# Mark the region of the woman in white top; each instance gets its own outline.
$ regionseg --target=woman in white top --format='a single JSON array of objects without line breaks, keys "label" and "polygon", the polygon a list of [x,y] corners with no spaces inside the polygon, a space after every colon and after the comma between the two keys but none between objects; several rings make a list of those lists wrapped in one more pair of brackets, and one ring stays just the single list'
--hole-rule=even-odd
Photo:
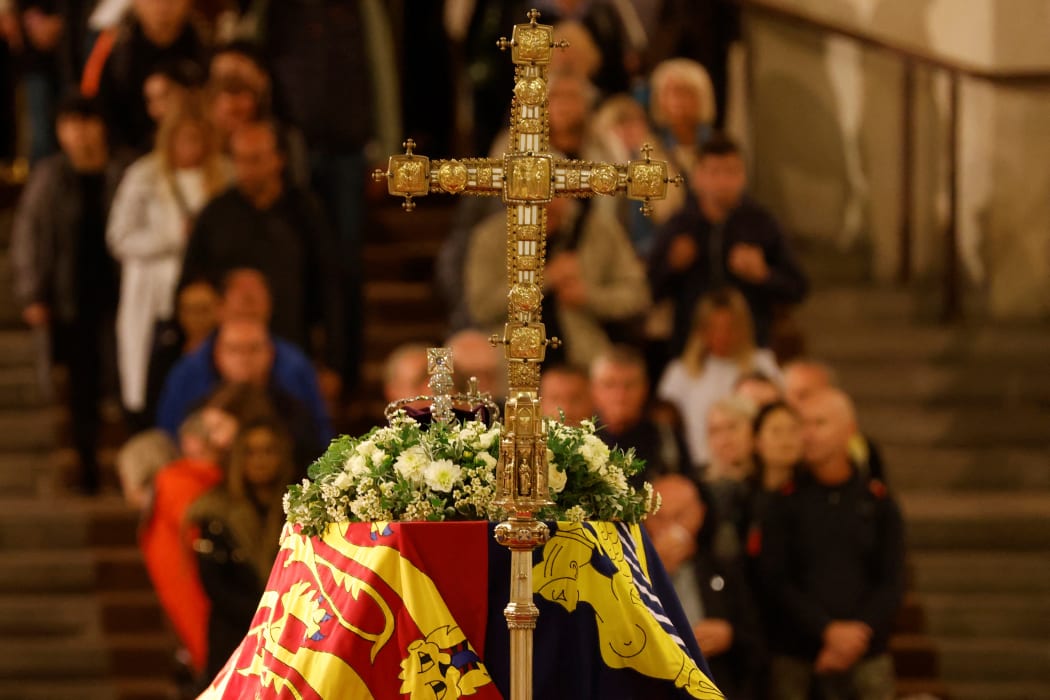
[{"label": "woman in white top", "polygon": [[107,243],[113,255],[122,265],[121,287],[117,315],[117,348],[122,400],[127,411],[134,416],[145,408],[147,375],[154,329],[157,322],[170,319],[173,313],[174,296],[193,219],[205,204],[230,183],[230,168],[221,155],[217,137],[198,101],[190,99],[166,116],[159,129],[154,150],[131,165],[118,188],[111,210],[107,231]]},{"label": "woman in white top", "polygon": [[694,466],[705,465],[710,461],[707,436],[707,418],[710,408],[720,399],[733,393],[735,383],[741,376],[758,371],[781,384],[781,374],[772,351],[755,347],[753,324],[746,300],[737,290],[723,289],[704,296],[697,305],[691,335],[681,356],[670,363],[665,371],[658,387],[658,396],[676,406],[682,417],[686,440]]}]

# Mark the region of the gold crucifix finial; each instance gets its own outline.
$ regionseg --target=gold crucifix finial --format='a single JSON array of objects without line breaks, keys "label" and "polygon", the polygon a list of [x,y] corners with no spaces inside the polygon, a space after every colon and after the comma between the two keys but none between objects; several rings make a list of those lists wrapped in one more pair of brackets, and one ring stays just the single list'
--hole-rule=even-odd
[{"label": "gold crucifix finial", "polygon": [[[557,340],[548,338],[541,317],[547,228],[546,205],[555,197],[583,198],[623,194],[642,203],[642,212],[649,214],[651,201],[665,197],[669,184],[678,184],[682,178],[669,176],[667,162],[651,159],[652,149],[648,144],[642,148],[643,159],[617,164],[564,159],[551,152],[548,137],[547,71],[554,49],[563,43],[554,41],[552,26],[538,23],[540,13],[534,8],[527,13],[528,23],[515,24],[510,40],[502,37],[497,44],[501,50],[510,49],[516,73],[512,96],[509,148],[501,157],[435,160],[414,153],[414,141],[406,138],[404,154],[390,157],[387,170],[373,173],[378,182],[386,178],[389,194],[403,197],[406,211],[414,209],[414,199],[435,192],[501,197],[507,208],[507,246],[508,318],[502,334],[493,340],[502,347],[507,359],[510,391],[505,413],[507,439],[515,441],[503,452],[516,455],[512,468],[536,470],[530,483],[535,484],[546,478],[546,453],[538,397],[540,367],[548,347],[556,347]],[[524,494],[519,490],[499,490],[497,500],[512,512],[530,513],[545,505],[547,498],[545,487]]]},{"label": "gold crucifix finial", "polygon": [[548,337],[541,316],[547,233],[547,205],[555,197],[584,198],[620,194],[642,202],[642,213],[650,213],[650,201],[666,197],[668,185],[681,183],[681,177],[669,177],[667,163],[652,159],[650,146],[643,149],[644,158],[622,165],[561,158],[549,150],[548,71],[554,49],[567,46],[566,42],[554,42],[552,26],[537,23],[540,13],[534,8],[527,13],[529,22],[514,25],[510,40],[501,36],[496,45],[502,51],[510,50],[515,69],[508,150],[500,157],[434,160],[415,154],[412,139],[405,140],[405,154],[390,157],[386,172],[377,170],[373,175],[378,182],[386,179],[389,193],[403,198],[406,212],[415,208],[413,199],[434,192],[501,197],[507,208],[507,319],[502,335],[493,336],[493,343],[502,346],[507,362],[509,387],[497,466],[495,503],[509,515],[509,520],[497,526],[496,538],[511,549],[513,575],[512,599],[505,612],[511,632],[512,673],[511,700],[531,699],[531,633],[538,612],[532,602],[531,549],[547,540],[546,527],[535,519],[537,512],[549,503],[546,422],[540,410],[539,391],[540,368],[548,347],[557,347],[558,339]]}]

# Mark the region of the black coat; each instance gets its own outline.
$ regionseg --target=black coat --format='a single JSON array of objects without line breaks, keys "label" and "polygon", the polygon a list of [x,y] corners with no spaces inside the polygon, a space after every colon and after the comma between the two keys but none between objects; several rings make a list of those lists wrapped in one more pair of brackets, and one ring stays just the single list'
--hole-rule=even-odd
[{"label": "black coat", "polygon": [[[701,296],[721,286],[731,286],[739,290],[746,298],[755,323],[758,345],[767,346],[775,305],[801,302],[808,290],[807,279],[795,259],[779,226],[767,211],[746,197],[722,224],[721,260],[711,263],[712,237],[717,228],[704,217],[695,201],[689,200],[684,208],[664,224],[657,234],[649,261],[649,277],[654,299],[672,298],[674,306],[674,322],[670,349],[674,356],[681,354],[691,328],[694,309]],[[761,248],[771,276],[763,283],[755,284],[736,277],[728,268],[728,257],[733,246],[741,242]],[[697,255],[691,266],[681,271],[672,271],[667,258],[671,242],[680,234],[690,235],[696,243]],[[720,270],[722,279],[712,279],[711,269]]]},{"label": "black coat", "polygon": [[894,618],[904,592],[904,531],[900,510],[881,482],[854,473],[848,481],[838,486],[825,486],[806,473],[801,475],[770,502],[763,524],[758,569],[769,615],[767,623],[772,651],[813,661],[822,646],[823,631],[832,620],[859,620],[874,630],[867,657],[885,652]]},{"label": "black coat", "polygon": [[730,649],[720,655],[706,658],[716,684],[728,700],[744,700],[758,697],[755,683],[763,666],[764,647],[757,609],[745,577],[738,566],[701,551],[691,562],[700,590],[705,619],[725,619],[733,627],[733,641]]},{"label": "black coat", "polygon": [[188,23],[180,35],[171,45],[164,47],[155,46],[145,35],[137,22],[132,22],[116,42],[101,74],[98,95],[112,142],[144,153],[152,149],[155,126],[148,113],[143,92],[143,84],[152,71],[159,66],[172,61],[187,60],[203,66],[205,49],[195,29]]},{"label": "black coat", "polygon": [[201,277],[220,287],[224,275],[234,268],[256,268],[267,278],[273,297],[272,329],[274,334],[307,350],[311,349],[311,327],[322,326],[326,339],[323,356],[328,366],[338,371],[343,371],[346,357],[341,287],[333,238],[318,201],[308,192],[291,186],[268,210],[259,210],[234,187],[210,202],[197,218],[188,244],[179,288]]},{"label": "black coat", "polygon": [[[24,306],[37,302],[50,306],[54,320],[68,322],[85,312],[115,312],[117,263],[109,259],[109,269],[96,271],[97,276],[111,276],[113,290],[106,309],[81,309],[83,296],[78,284],[77,259],[81,251],[78,239],[84,207],[78,176],[67,157],[60,153],[41,161],[33,168],[17,208],[12,228],[11,253],[16,300]],[[113,157],[105,168],[102,209],[107,214],[127,163],[127,158]],[[98,290],[89,290],[94,304],[99,301]]]}]

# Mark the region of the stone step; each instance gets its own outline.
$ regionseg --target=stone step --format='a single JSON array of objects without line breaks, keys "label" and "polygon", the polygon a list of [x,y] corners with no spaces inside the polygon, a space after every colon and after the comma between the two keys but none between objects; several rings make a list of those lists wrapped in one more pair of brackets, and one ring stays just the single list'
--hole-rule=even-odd
[{"label": "stone step", "polygon": [[52,447],[55,443],[57,411],[47,408],[38,408],[23,410],[8,409],[0,410],[0,453],[15,451],[38,451]]},{"label": "stone step", "polygon": [[100,679],[112,675],[140,678],[147,677],[170,677],[174,670],[174,641],[168,634],[134,634],[130,635],[112,635],[102,638],[95,636],[83,636],[54,639],[0,639],[0,677],[9,680],[70,679]]},{"label": "stone step", "polygon": [[966,637],[979,638],[985,637],[1050,640],[1050,586],[1043,590],[1021,597],[1011,594],[968,593],[938,594],[919,594],[913,597],[918,607],[922,610],[926,625],[926,632],[939,638],[954,637]]},{"label": "stone step", "polygon": [[117,496],[87,498],[72,496],[58,496],[34,501],[11,499],[0,500],[0,552],[51,549],[73,549],[85,547],[135,546],[138,516]]},{"label": "stone step", "polygon": [[424,240],[435,241],[444,240],[451,226],[455,205],[454,198],[428,197],[418,201],[418,206],[411,213],[406,213],[398,206],[389,206],[386,200],[379,206],[370,207],[369,215],[371,226],[369,237],[373,241],[381,241],[388,244],[397,242],[407,246]]},{"label": "stone step", "polygon": [[939,638],[935,640],[941,674],[941,678],[949,682],[966,681],[1002,681],[1036,683],[1050,683],[1050,644],[1046,639],[1034,640],[982,636],[978,638]]},{"label": "stone step", "polygon": [[98,602],[93,594],[65,595],[39,595],[19,594],[0,596],[0,640],[26,639],[35,641],[44,638],[87,636],[98,636],[101,631],[101,617]]},{"label": "stone step", "polygon": [[423,319],[439,317],[443,319],[445,312],[432,284],[419,281],[375,281],[366,283],[364,290],[364,299],[370,314],[365,325],[377,325],[384,328],[395,322],[418,322]]},{"label": "stone step", "polygon": [[0,409],[9,408],[38,408],[46,404],[47,398],[41,385],[39,375],[35,367],[31,366],[17,367],[0,367]]},{"label": "stone step", "polygon": [[366,326],[365,331],[366,346],[370,357],[377,359],[384,358],[398,346],[405,343],[421,343],[430,347],[442,344],[448,327],[443,319],[438,321],[407,321],[400,323],[396,326],[391,325],[383,326]]},{"label": "stone step", "polygon": [[932,447],[912,445],[879,445],[890,483],[897,491],[922,490],[1005,490],[1050,490],[1050,448],[984,448]]},{"label": "stone step", "polygon": [[1046,367],[1039,360],[1050,355],[1050,332],[1035,326],[985,326],[966,329],[951,326],[915,325],[904,322],[880,323],[867,319],[814,320],[803,318],[800,323],[806,335],[808,354],[835,364],[839,362],[855,362],[922,361],[934,363],[959,363],[972,367],[1005,365],[1011,363],[1037,371]]},{"label": "stone step", "polygon": [[28,452],[0,453],[0,493],[8,497],[29,497],[53,491],[61,470],[47,451]]},{"label": "stone step", "polygon": [[1011,595],[1023,600],[1046,595],[1050,588],[1050,556],[1043,550],[1023,552],[967,549],[929,551],[913,549],[909,554],[912,588],[921,595],[954,594],[972,594]]},{"label": "stone step", "polygon": [[133,546],[123,547],[68,549],[57,548],[33,550],[0,550],[0,595],[23,594],[64,594],[93,591],[102,593],[148,591],[151,585],[139,550]]},{"label": "stone step", "polygon": [[90,592],[71,594],[39,593],[32,594],[0,595],[0,638],[27,638],[109,634],[158,633],[165,631],[166,622],[155,596],[151,590],[101,593]]},{"label": "stone step", "polygon": [[907,542],[912,550],[942,550],[957,549],[966,550],[1037,551],[1050,555],[1050,494],[1021,492],[978,493],[928,492],[900,493],[899,498],[905,518]]},{"label": "stone step", "polygon": [[1050,362],[1038,367],[1028,367],[1004,360],[997,367],[983,361],[964,363],[958,362],[939,364],[926,360],[903,359],[889,362],[881,358],[876,361],[849,360],[834,363],[841,386],[858,402],[875,401],[907,401],[954,406],[963,403],[982,403],[1010,409],[1017,406],[1045,401],[1050,395]]},{"label": "stone step", "polygon": [[858,407],[859,419],[863,430],[881,445],[912,446],[978,447],[983,448],[994,447],[1044,449],[1050,444],[1050,416],[1044,406],[1028,405],[1007,411],[979,404],[970,406],[944,407],[928,407],[906,402],[866,402]]},{"label": "stone step", "polygon": [[909,289],[873,285],[841,286],[835,285],[815,287],[797,312],[799,319],[817,325],[847,321],[853,322],[898,321],[909,320],[917,317],[923,308],[922,300]]},{"label": "stone step", "polygon": [[436,239],[421,239],[412,243],[396,242],[389,244],[370,243],[364,250],[363,258],[364,270],[369,281],[403,281],[407,280],[430,281],[435,277],[435,261],[444,241]]},{"label": "stone step", "polygon": [[37,357],[36,348],[32,332],[24,329],[18,330],[0,330],[0,367],[25,367],[34,365]]},{"label": "stone step", "polygon": [[968,682],[948,683],[944,685],[946,692],[945,696],[953,700],[1043,700],[1050,697],[1050,682],[1015,681],[1007,679],[996,682]]},{"label": "stone step", "polygon": [[103,680],[24,680],[8,682],[0,679],[0,700],[178,700],[179,696],[178,690],[173,682],[160,679],[144,679],[110,678]]}]

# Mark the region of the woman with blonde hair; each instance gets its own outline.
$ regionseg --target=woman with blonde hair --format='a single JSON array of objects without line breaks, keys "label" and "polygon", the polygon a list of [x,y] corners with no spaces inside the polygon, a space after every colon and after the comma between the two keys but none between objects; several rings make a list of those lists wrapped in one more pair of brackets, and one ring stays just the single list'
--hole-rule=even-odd
[{"label": "woman with blonde hair", "polygon": [[746,300],[738,290],[726,288],[705,295],[697,305],[691,332],[682,355],[671,362],[665,371],[657,391],[658,397],[676,406],[682,415],[686,440],[694,465],[708,464],[710,458],[707,435],[708,410],[719,400],[732,394],[738,377],[758,370],[780,385],[781,374],[771,351],[756,347],[752,320]]},{"label": "woman with blonde hair", "polygon": [[161,123],[153,151],[130,165],[116,193],[107,229],[107,244],[122,266],[121,288],[117,314],[117,351],[123,403],[133,423],[147,423],[150,417],[144,415],[149,358],[155,324],[172,318],[175,289],[180,276],[184,252],[194,218],[208,201],[227,187],[230,181],[230,166],[220,152],[218,138],[198,98],[189,98],[170,112]]}]

